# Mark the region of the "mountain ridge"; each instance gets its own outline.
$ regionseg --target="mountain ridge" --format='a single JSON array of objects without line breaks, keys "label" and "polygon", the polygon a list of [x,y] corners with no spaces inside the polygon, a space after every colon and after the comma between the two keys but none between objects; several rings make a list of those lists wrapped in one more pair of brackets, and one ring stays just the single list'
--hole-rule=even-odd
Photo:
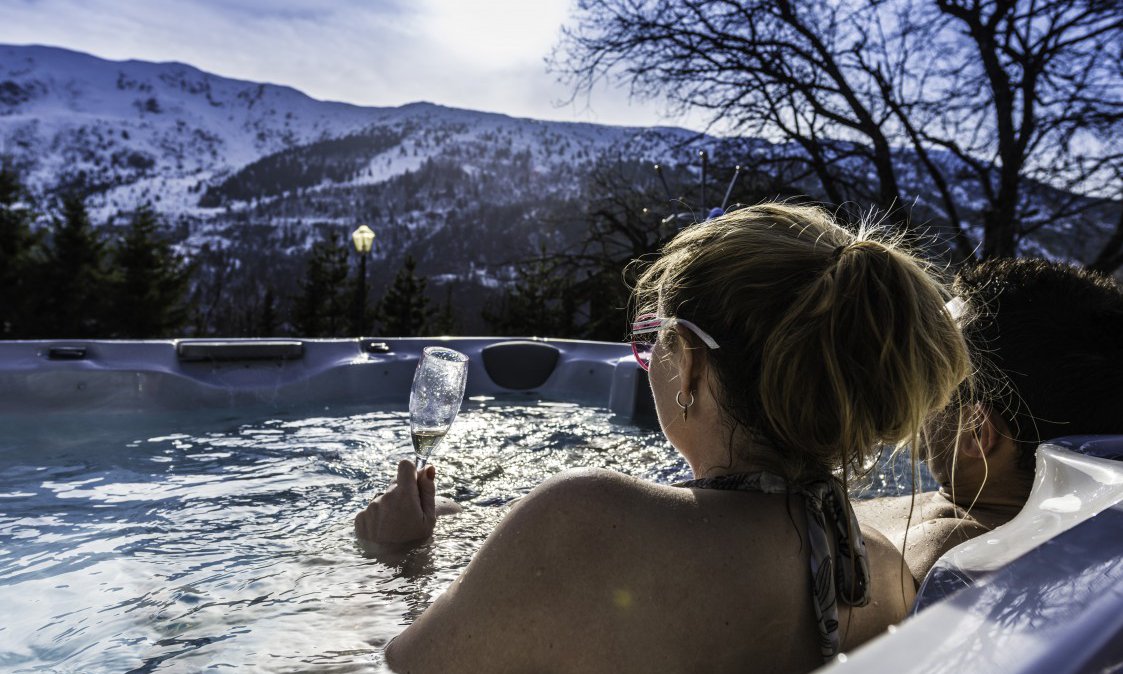
[{"label": "mountain ridge", "polygon": [[573,141],[603,146],[604,135],[624,140],[636,135],[670,134],[684,140],[699,134],[670,126],[651,128],[599,125],[587,122],[554,122],[460,109],[421,101],[394,107],[375,107],[315,99],[292,87],[223,77],[180,62],[115,61],[57,47],[0,45],[0,152],[13,159],[34,193],[46,193],[56,184],[71,185],[92,195],[91,207],[100,218],[157,194],[172,205],[155,204],[158,210],[173,213],[189,212],[198,204],[184,194],[186,184],[212,181],[273,153],[322,140],[349,136],[375,125],[426,124],[452,125],[470,123],[478,128],[518,124],[540,126],[573,137]]},{"label": "mountain ridge", "polygon": [[[417,271],[447,286],[459,281],[493,288],[511,277],[512,263],[581,246],[593,216],[588,205],[604,166],[620,167],[616,195],[645,193],[659,217],[682,209],[673,200],[696,205],[699,216],[715,205],[736,164],[746,167],[740,178],[750,199],[820,194],[807,170],[775,175],[800,149],[753,138],[715,137],[672,126],[641,127],[541,120],[456,108],[420,101],[396,107],[372,107],[315,99],[292,87],[223,77],[180,62],[114,61],[57,47],[0,45],[0,159],[15,168],[35,199],[46,200],[63,191],[83,194],[95,224],[117,226],[147,202],[175,228],[179,250],[198,262],[202,275],[226,278],[225,264],[245,271],[248,298],[260,297],[264,286],[291,296],[302,272],[303,252],[331,231],[345,236],[359,224],[370,224],[378,236],[371,269],[374,285],[386,283],[408,254],[418,261]],[[1055,222],[1040,230],[1022,249],[1029,253],[1084,259],[1106,235],[1103,231],[1078,231],[1079,222]],[[898,158],[902,195],[919,221],[938,219],[937,193],[914,155],[903,149]],[[969,192],[961,213],[973,239],[980,240],[985,198]],[[700,196],[699,150],[710,152],[711,201]],[[868,168],[856,159],[831,167],[861,180]],[[649,167],[662,163],[669,185],[664,192]],[[934,150],[930,158],[954,168],[959,159]],[[840,154],[860,158],[860,147]]]},{"label": "mountain ridge", "polygon": [[385,285],[408,254],[418,261],[418,273],[435,278],[435,285],[493,288],[509,275],[512,262],[535,255],[543,245],[559,251],[579,242],[584,231],[585,187],[592,168],[610,157],[634,164],[664,160],[689,143],[694,150],[722,144],[697,132],[671,127],[648,128],[537,120],[416,102],[397,107],[377,108],[314,99],[291,87],[224,78],[179,62],[113,61],[55,47],[0,45],[0,157],[15,169],[35,200],[46,202],[59,193],[82,193],[95,225],[120,226],[140,204],[150,204],[175,229],[178,249],[197,263],[202,284],[230,291],[233,282],[245,285],[239,302],[249,307],[269,287],[279,296],[295,295],[307,248],[333,231],[345,236],[360,223],[371,225],[378,237],[371,265],[372,286]]}]

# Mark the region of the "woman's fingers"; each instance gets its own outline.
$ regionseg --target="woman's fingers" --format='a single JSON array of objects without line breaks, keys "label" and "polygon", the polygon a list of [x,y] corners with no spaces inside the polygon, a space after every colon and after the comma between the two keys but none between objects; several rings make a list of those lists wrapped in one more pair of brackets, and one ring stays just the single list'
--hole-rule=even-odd
[{"label": "woman's fingers", "polygon": [[416,488],[418,477],[416,467],[413,461],[406,459],[402,459],[398,464],[395,482],[398,488],[406,488],[405,494],[416,494]]},{"label": "woman's fingers", "polygon": [[436,521],[435,482],[435,468],[429,465],[419,473],[413,461],[403,460],[398,464],[396,476],[384,493],[374,499],[366,509],[355,517],[355,532],[358,537],[375,542],[397,543],[424,539],[431,535]]},{"label": "woman's fingers", "polygon": [[354,523],[356,535],[360,538],[371,541],[376,540],[378,517],[378,505],[377,501],[372,501],[365,510],[361,511],[356,515]]},{"label": "woman's fingers", "polygon": [[436,520],[435,489],[435,467],[429,464],[418,476],[416,482],[419,494],[420,508],[423,516],[426,521],[434,524]]}]

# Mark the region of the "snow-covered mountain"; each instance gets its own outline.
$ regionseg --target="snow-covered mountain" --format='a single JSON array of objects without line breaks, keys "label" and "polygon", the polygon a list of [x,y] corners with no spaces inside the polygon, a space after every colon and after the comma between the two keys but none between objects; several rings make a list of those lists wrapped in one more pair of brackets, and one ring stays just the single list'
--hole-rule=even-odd
[{"label": "snow-covered mountain", "polygon": [[140,199],[160,199],[160,210],[175,211],[191,207],[196,200],[187,188],[280,149],[361,128],[380,112],[343,104],[316,101],[293,89],[220,78],[179,63],[113,62],[58,48],[0,46],[0,152],[14,160],[26,180],[36,192],[64,183],[82,183],[97,195],[98,205],[132,207]]},{"label": "snow-covered mountain", "polygon": [[[773,174],[798,148],[745,139],[719,139],[676,128],[643,128],[540,121],[418,103],[395,108],[375,108],[315,100],[292,88],[219,77],[180,63],[116,62],[58,48],[0,45],[0,161],[16,169],[34,197],[75,188],[85,195],[94,223],[118,223],[141,204],[149,203],[177,228],[181,250],[200,261],[204,279],[221,279],[229,268],[254,298],[266,287],[292,295],[302,269],[304,248],[327,233],[345,235],[358,224],[369,224],[378,236],[371,281],[385,284],[409,253],[418,261],[418,270],[439,283],[457,280],[492,286],[513,261],[534,256],[542,246],[571,247],[583,237],[591,176],[611,162],[643,168],[650,189],[654,162],[672,165],[671,188],[698,207],[712,206],[734,164],[745,164],[760,184],[746,191],[751,199],[819,191],[810,173]],[[1059,220],[1038,231],[1024,250],[1087,260],[1106,232]],[[910,152],[899,156],[902,196],[922,219],[939,220],[937,193]],[[704,148],[728,174],[712,177],[709,203],[699,203],[697,153]],[[975,234],[986,202],[968,184],[963,215]],[[949,164],[953,176],[957,159],[937,152],[932,156]],[[215,292],[230,292],[229,283],[214,281]],[[668,209],[662,194],[651,205]],[[860,177],[869,167],[854,165],[853,173]],[[621,192],[637,186],[623,178]]]},{"label": "snow-covered mountain", "polygon": [[[588,177],[595,166],[615,157],[635,165],[678,160],[693,165],[699,149],[721,150],[739,141],[722,141],[677,128],[636,128],[540,121],[417,103],[395,108],[375,108],[315,100],[292,88],[223,78],[180,63],[116,62],[58,48],[0,45],[0,162],[16,171],[35,199],[74,190],[84,195],[95,224],[120,224],[140,205],[148,203],[175,227],[180,250],[197,261],[197,284],[215,294],[245,294],[247,306],[269,288],[281,296],[296,294],[308,244],[328,234],[345,235],[359,224],[369,224],[378,234],[370,278],[375,287],[387,283],[408,253],[417,259],[419,272],[450,286],[493,286],[513,261],[535,255],[542,245],[569,246],[581,238]],[[697,167],[689,167],[671,184],[696,183]],[[444,288],[430,286],[434,295],[445,296]]]},{"label": "snow-covered mountain", "polygon": [[[41,193],[63,186],[79,186],[90,193],[94,215],[104,218],[148,200],[168,215],[214,216],[216,208],[237,210],[250,204],[283,196],[285,187],[310,191],[381,183],[419,168],[429,160],[458,164],[469,176],[484,170],[498,158],[519,157],[521,171],[548,178],[535,188],[573,189],[560,178],[569,169],[586,165],[618,147],[637,160],[665,158],[671,147],[697,135],[681,129],[647,129],[536,121],[417,103],[397,108],[372,108],[315,100],[290,87],[241,81],[215,76],[181,63],[116,62],[58,48],[31,46],[0,46],[0,154],[13,162],[34,192]],[[309,146],[329,165],[275,185],[259,185],[261,193],[220,188],[240,171],[269,156],[288,151],[278,162],[300,163],[298,147]]]}]

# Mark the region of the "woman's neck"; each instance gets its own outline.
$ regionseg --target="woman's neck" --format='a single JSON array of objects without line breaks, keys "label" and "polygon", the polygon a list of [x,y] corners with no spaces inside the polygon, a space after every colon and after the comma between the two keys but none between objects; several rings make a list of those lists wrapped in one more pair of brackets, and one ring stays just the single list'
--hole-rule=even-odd
[{"label": "woman's neck", "polygon": [[765,440],[740,429],[731,434],[727,431],[711,439],[704,448],[693,456],[687,457],[695,478],[711,478],[726,475],[763,471],[785,474],[783,456]]}]

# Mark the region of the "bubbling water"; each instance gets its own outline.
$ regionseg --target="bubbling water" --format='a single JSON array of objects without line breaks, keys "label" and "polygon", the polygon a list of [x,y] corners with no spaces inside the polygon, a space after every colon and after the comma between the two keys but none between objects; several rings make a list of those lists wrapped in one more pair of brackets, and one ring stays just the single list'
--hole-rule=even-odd
[{"label": "bubbling water", "polygon": [[456,577],[507,509],[503,506],[555,472],[571,466],[604,466],[645,478],[685,474],[685,467],[657,431],[614,423],[605,411],[568,405],[470,403],[434,457],[440,494],[464,503],[464,513],[440,520],[432,543],[399,555],[366,556],[352,535],[352,517],[388,484],[398,460],[413,456],[405,410],[232,423],[156,436],[103,431],[91,439],[45,445],[25,439],[30,434],[6,433],[0,444],[0,602],[10,617],[0,628],[0,665],[7,671],[192,671],[221,665],[257,671],[366,670],[379,666],[382,647]]},{"label": "bubbling water", "polygon": [[0,602],[9,618],[0,627],[0,666],[6,671],[191,671],[224,666],[255,671],[367,671],[380,668],[382,647],[455,579],[505,512],[507,504],[556,472],[575,466],[604,467],[663,484],[690,477],[688,468],[657,430],[616,423],[606,411],[566,404],[479,400],[469,403],[434,456],[439,494],[463,503],[463,513],[440,519],[432,542],[398,554],[367,555],[352,534],[352,517],[389,483],[398,461],[413,458],[407,411],[396,410],[266,419],[250,423],[179,420],[160,434],[137,430],[70,433],[69,441],[42,441],[40,425],[6,433],[0,441]]}]

